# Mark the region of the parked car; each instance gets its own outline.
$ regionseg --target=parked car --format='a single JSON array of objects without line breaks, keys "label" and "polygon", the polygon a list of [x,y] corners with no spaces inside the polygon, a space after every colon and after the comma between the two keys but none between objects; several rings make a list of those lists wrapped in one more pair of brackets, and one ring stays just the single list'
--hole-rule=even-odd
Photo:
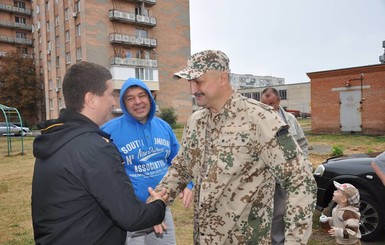
[{"label": "parked car", "polygon": [[327,216],[331,216],[331,210],[336,204],[332,199],[333,193],[335,189],[333,181],[341,183],[351,183],[359,190],[361,203],[359,208],[361,213],[360,228],[363,241],[369,241],[377,239],[384,232],[385,222],[385,207],[384,202],[385,192],[385,188],[381,181],[375,173],[370,164],[375,156],[380,153],[374,153],[372,154],[355,154],[347,156],[329,158],[314,171],[314,176],[318,186],[317,197],[317,204],[316,208]]},{"label": "parked car", "polygon": [[[7,136],[7,134],[12,135],[25,135],[29,133],[30,133],[30,129],[26,127],[21,127],[12,123],[6,122],[0,122],[0,135]],[[7,124],[9,128],[8,130],[7,128]]]}]

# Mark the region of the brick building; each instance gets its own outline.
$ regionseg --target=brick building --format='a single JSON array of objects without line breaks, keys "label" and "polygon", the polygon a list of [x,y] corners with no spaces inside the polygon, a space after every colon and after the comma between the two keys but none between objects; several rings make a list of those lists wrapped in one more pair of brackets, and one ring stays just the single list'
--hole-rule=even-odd
[{"label": "brick building", "polygon": [[[192,100],[189,91],[188,83],[175,82],[172,78],[172,73],[184,67],[190,51],[189,1],[177,0],[164,1],[152,0],[105,0],[101,1],[87,0],[70,0],[66,1],[56,0],[33,0],[32,4],[33,14],[33,24],[34,54],[40,77],[45,87],[46,119],[57,118],[60,109],[65,107],[61,86],[66,70],[73,64],[79,61],[87,61],[97,63],[110,69],[115,86],[115,95],[117,103],[121,86],[128,77],[135,77],[144,80],[156,98],[158,107],[171,105],[176,109],[179,121],[185,121],[192,111]],[[116,116],[121,112],[120,108],[115,108]]]},{"label": "brick building", "polygon": [[312,132],[317,133],[348,133],[352,132],[366,134],[385,135],[385,64],[373,65],[307,73],[311,81],[311,101],[312,123]]}]

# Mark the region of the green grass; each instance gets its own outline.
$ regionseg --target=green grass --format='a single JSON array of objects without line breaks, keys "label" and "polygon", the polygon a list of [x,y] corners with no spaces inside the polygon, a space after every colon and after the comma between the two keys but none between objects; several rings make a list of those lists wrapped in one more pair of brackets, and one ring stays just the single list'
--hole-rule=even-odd
[{"label": "green grass", "polygon": [[[31,200],[31,187],[34,159],[32,153],[32,147],[33,137],[26,137],[24,143],[25,155],[20,155],[20,139],[13,138],[13,151],[11,156],[7,156],[7,146],[5,137],[0,137],[0,240],[0,244],[15,245],[33,244],[33,232],[32,228],[30,204]],[[332,146],[336,144],[341,145],[344,149],[344,153],[358,152],[381,151],[385,150],[385,137],[381,136],[338,135],[317,135],[307,134],[310,145],[319,144]],[[174,216],[176,231],[177,241],[179,245],[188,245],[193,244],[192,239],[193,221],[193,208],[185,209],[178,199],[171,208]],[[316,210],[313,220],[313,233],[308,244],[313,245],[323,245],[334,244],[333,240],[320,230],[318,223],[319,212]],[[316,158],[323,160],[328,156],[321,156],[311,155],[310,160],[314,163]],[[179,128],[174,131],[180,140],[183,129]],[[378,243],[370,243],[371,245],[380,244],[384,244],[384,240]]]}]

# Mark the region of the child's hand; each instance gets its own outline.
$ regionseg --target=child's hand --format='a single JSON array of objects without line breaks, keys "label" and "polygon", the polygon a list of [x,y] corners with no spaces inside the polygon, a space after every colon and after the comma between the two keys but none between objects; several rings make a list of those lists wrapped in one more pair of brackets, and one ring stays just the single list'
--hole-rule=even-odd
[{"label": "child's hand", "polygon": [[336,235],[336,231],[335,227],[332,226],[330,230],[328,232],[329,235],[333,237],[337,236]]}]

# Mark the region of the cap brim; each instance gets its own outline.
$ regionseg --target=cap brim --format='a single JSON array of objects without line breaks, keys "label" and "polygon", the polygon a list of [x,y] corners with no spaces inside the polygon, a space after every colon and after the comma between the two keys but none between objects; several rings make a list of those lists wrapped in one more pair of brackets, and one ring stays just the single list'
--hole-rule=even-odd
[{"label": "cap brim", "polygon": [[178,72],[173,74],[173,79],[181,79],[192,80],[197,78],[205,74],[205,71],[203,70],[188,68],[188,67]]},{"label": "cap brim", "polygon": [[341,184],[335,181],[333,181],[334,186],[338,189],[343,190],[343,187],[342,189]]}]

